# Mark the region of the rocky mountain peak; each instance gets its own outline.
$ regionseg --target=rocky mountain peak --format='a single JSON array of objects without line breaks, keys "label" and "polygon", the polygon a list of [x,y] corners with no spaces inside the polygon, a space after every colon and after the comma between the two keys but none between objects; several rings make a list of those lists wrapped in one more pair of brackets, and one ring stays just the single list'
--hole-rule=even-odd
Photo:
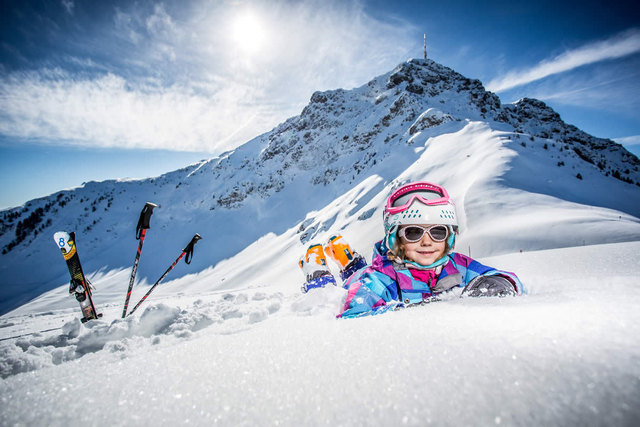
[{"label": "rocky mountain peak", "polygon": [[289,165],[299,163],[302,169],[307,169],[302,152],[316,152],[320,155],[313,163],[331,164],[337,154],[365,151],[377,141],[385,145],[406,144],[411,136],[419,129],[436,126],[446,121],[468,119],[481,120],[495,117],[501,110],[500,100],[496,95],[485,90],[480,81],[469,79],[454,71],[431,60],[412,59],[398,66],[391,72],[373,79],[361,87],[349,91],[341,89],[317,92],[312,95],[309,103],[297,117],[293,117],[274,129],[269,135],[267,147],[261,151],[260,160],[267,161],[279,155],[286,158],[285,162]]},{"label": "rocky mountain peak", "polygon": [[469,104],[478,108],[483,115],[491,111],[499,111],[501,104],[499,98],[494,94],[487,91],[479,80],[468,78],[447,67],[428,59],[411,59],[397,67],[389,76],[387,82],[387,88],[390,89],[399,87],[410,93],[432,97],[436,97],[447,92],[461,94],[468,98]]}]

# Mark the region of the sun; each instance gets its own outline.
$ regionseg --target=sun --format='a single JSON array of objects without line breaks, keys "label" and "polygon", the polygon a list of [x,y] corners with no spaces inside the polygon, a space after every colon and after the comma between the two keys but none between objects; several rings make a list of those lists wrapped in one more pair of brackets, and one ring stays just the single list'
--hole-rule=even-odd
[{"label": "sun", "polygon": [[253,12],[248,11],[237,16],[233,23],[231,36],[237,47],[248,53],[257,53],[265,44],[268,37],[268,33],[263,20]]}]

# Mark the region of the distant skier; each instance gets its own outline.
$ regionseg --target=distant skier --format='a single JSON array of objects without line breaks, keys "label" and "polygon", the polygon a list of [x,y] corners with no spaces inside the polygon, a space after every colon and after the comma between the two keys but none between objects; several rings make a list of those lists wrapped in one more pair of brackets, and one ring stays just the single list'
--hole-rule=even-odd
[{"label": "distant skier", "polygon": [[372,265],[359,270],[349,277],[343,286],[349,290],[340,317],[352,317],[369,314],[375,314],[397,307],[430,301],[455,289],[462,289],[461,295],[474,297],[519,295],[523,293],[523,286],[515,274],[488,267],[464,255],[453,252],[458,226],[455,206],[444,187],[426,182],[414,182],[402,186],[392,193],[386,202],[384,213],[385,238],[374,246]]}]

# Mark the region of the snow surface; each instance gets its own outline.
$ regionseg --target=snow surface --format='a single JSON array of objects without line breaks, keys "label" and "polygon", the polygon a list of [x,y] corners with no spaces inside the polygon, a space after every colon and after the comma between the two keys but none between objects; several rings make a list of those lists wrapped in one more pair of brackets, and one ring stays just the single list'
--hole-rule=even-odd
[{"label": "snow surface", "polygon": [[[528,296],[498,299],[455,298],[389,313],[357,319],[335,320],[345,291],[332,287],[300,294],[292,282],[287,293],[270,286],[225,292],[155,298],[140,315],[119,320],[120,304],[103,306],[104,319],[80,325],[75,311],[66,309],[2,317],[0,398],[2,402],[1,425],[288,425],[638,425],[640,386],[640,241],[510,254],[480,260],[487,264],[516,271],[529,289]],[[3,338],[56,327],[60,330],[7,339]]]}]

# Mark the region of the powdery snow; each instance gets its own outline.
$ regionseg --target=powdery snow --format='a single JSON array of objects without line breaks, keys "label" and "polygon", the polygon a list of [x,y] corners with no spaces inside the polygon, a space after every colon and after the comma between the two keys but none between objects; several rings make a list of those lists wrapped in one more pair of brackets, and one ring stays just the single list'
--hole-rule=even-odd
[{"label": "powdery snow", "polygon": [[9,339],[0,342],[2,366],[0,425],[174,425],[178,424],[267,425],[634,425],[640,421],[637,399],[640,392],[640,295],[640,241],[511,254],[482,259],[485,263],[518,272],[530,293],[520,298],[487,299],[455,298],[376,316],[339,321],[334,318],[345,292],[334,287],[299,294],[297,283],[287,283],[287,293],[277,284],[229,292],[155,298],[140,315],[119,320],[120,304],[103,307],[106,319],[81,325],[75,312],[64,310],[2,317],[2,337],[57,326],[64,329]]}]

